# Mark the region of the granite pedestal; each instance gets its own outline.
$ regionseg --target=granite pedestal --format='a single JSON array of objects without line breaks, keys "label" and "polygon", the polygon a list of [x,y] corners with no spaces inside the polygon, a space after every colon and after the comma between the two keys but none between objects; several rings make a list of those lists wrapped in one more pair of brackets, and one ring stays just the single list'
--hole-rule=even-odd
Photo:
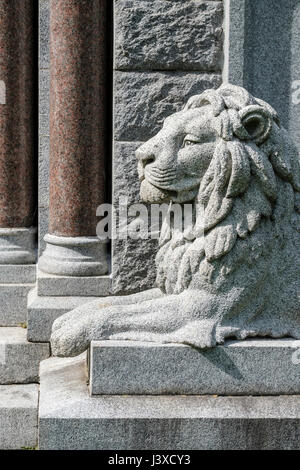
[{"label": "granite pedestal", "polygon": [[95,341],[91,343],[90,356],[90,395],[178,395],[182,394],[191,395],[265,395],[300,394],[300,366],[297,355],[300,350],[300,342],[292,339],[262,339],[256,338],[242,341],[227,341],[224,346],[219,346],[212,349],[202,350],[179,344],[171,344],[147,343],[131,341]]},{"label": "granite pedestal", "polygon": [[[101,450],[195,450],[218,450],[239,449],[243,450],[300,449],[300,395],[278,396],[260,396],[172,395],[137,395],[133,396],[115,395],[89,396],[87,380],[86,354],[77,357],[69,359],[51,358],[41,363],[41,378],[39,416],[39,447],[43,450],[73,450],[78,449]],[[111,368],[111,376],[115,376],[116,369]]]}]

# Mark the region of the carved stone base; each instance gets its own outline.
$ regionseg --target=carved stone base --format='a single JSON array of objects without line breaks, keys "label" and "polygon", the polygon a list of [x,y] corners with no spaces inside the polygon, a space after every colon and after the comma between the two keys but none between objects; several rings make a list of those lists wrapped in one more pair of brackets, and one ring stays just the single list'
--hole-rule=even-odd
[{"label": "carved stone base", "polygon": [[44,252],[39,261],[39,269],[49,274],[68,276],[100,276],[106,274],[108,270],[106,244],[96,237],[63,237],[47,234],[44,238],[47,244]]},{"label": "carved stone base", "polygon": [[300,396],[267,396],[263,397],[245,396],[240,397],[208,396],[110,396],[89,397],[86,381],[86,359],[84,355],[76,358],[66,359],[51,358],[41,363],[41,375],[39,421],[39,444],[41,450],[73,450],[77,449],[96,450],[224,450],[265,450],[300,449]]},{"label": "carved stone base", "polygon": [[23,265],[35,263],[36,257],[36,228],[0,228],[0,265]]},{"label": "carved stone base", "polygon": [[92,395],[178,395],[182,394],[189,395],[263,395],[300,394],[300,341],[288,338],[280,339],[268,339],[257,338],[240,341],[231,340],[215,348],[201,350],[180,344],[168,344],[132,341],[92,341],[90,352],[90,391]]}]

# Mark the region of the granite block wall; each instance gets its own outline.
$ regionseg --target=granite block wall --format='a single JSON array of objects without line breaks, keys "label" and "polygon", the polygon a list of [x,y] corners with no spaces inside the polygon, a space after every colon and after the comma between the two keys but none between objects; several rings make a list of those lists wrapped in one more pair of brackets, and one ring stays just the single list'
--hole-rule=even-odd
[{"label": "granite block wall", "polygon": [[[139,144],[147,140],[159,130],[165,117],[181,109],[189,97],[206,89],[220,86],[223,60],[223,1],[179,0],[114,0],[114,15],[115,21],[114,38],[114,147],[113,170],[113,204],[118,205],[119,197],[127,195],[129,204],[139,202],[139,185],[136,164],[135,151]],[[127,294],[152,287],[155,280],[154,258],[157,248],[157,240],[113,240],[112,247],[113,294]]]}]

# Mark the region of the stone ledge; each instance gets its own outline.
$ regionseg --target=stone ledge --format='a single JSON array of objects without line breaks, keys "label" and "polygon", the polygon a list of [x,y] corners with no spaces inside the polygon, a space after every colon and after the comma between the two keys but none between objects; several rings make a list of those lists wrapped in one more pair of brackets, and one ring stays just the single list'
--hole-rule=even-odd
[{"label": "stone ledge", "polygon": [[37,414],[38,410],[38,385],[10,385],[0,386],[0,449],[11,449],[34,448],[37,446],[38,436],[38,418]]},{"label": "stone ledge", "polygon": [[222,346],[208,350],[201,350],[178,344],[162,344],[127,341],[100,341],[91,343],[90,358],[90,390],[92,395],[153,394],[157,395],[174,394],[185,394],[254,395],[300,394],[300,364],[292,364],[292,354],[300,348],[300,342],[292,339],[249,339],[242,341],[228,341]]},{"label": "stone ledge", "polygon": [[36,279],[36,265],[34,264],[32,265],[0,265],[0,284],[18,284],[35,283]]},{"label": "stone ledge", "polygon": [[48,343],[41,344],[37,343],[29,343],[26,339],[27,331],[23,328],[18,328],[4,327],[0,329],[0,384],[13,384],[38,383],[39,379],[39,362],[49,357],[50,353],[50,348]]},{"label": "stone ledge", "polygon": [[48,274],[38,270],[37,275],[37,289],[38,295],[43,296],[82,296],[86,297],[97,296],[107,296],[110,294],[111,282],[111,277],[110,275],[86,277],[82,277],[60,276]]},{"label": "stone ledge", "polygon": [[41,363],[40,414],[39,420],[40,430],[40,450],[73,450],[77,449],[100,450],[178,450],[182,449],[221,450],[233,449],[240,450],[265,450],[300,449],[300,396],[254,397],[172,396],[111,396],[89,397],[86,382],[86,359],[83,355],[76,358],[68,359],[51,358]]},{"label": "stone ledge", "polygon": [[37,289],[35,288],[29,293],[28,300],[28,309],[27,314],[28,318],[27,335],[28,341],[39,342],[49,342],[53,323],[58,317],[78,307],[83,304],[97,299],[99,297],[89,297],[71,296],[67,297],[47,296],[37,296]]},{"label": "stone ledge", "polygon": [[19,324],[27,321],[27,297],[30,290],[34,288],[34,284],[0,284],[0,327],[18,326]]}]

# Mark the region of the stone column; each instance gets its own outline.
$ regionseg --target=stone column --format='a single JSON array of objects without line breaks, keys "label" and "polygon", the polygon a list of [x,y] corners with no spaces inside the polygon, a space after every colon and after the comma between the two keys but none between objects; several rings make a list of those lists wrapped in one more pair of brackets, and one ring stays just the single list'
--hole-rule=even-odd
[{"label": "stone column", "polygon": [[110,103],[107,82],[108,65],[107,60],[109,41],[107,31],[108,26],[107,15],[109,0],[52,0],[50,6],[50,185],[49,232],[45,238],[47,246],[39,262],[40,269],[46,273],[70,276],[95,276],[107,273],[106,246],[96,236],[96,208],[105,201],[105,158],[108,149],[107,134],[109,127],[107,114]]},{"label": "stone column", "polygon": [[35,262],[35,229],[33,229],[36,202],[35,193],[36,159],[34,137],[35,127],[35,98],[36,94],[35,85],[35,42],[34,27],[36,6],[34,0],[1,0],[0,5],[0,265],[29,264]]}]

